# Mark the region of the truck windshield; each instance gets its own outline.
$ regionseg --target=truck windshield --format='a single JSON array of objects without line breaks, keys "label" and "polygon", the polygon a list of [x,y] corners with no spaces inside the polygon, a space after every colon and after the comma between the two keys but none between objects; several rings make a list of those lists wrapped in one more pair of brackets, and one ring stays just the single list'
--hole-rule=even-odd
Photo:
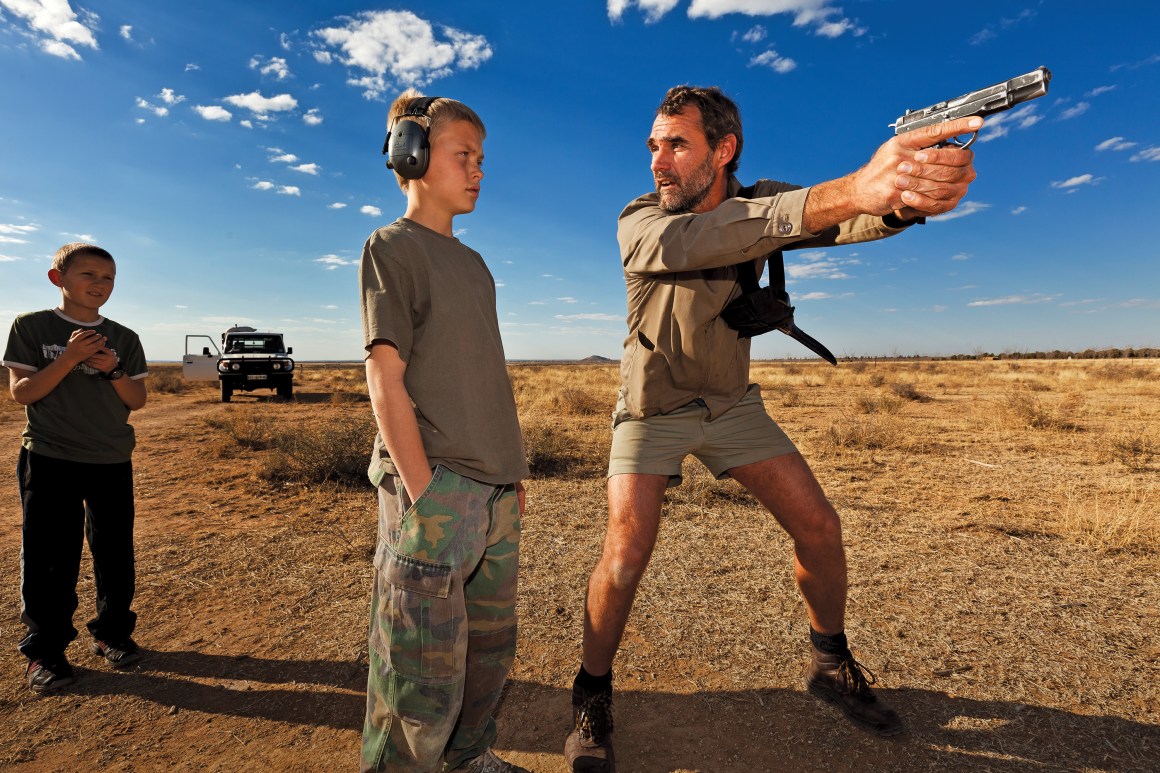
[{"label": "truck windshield", "polygon": [[228,338],[226,350],[227,353],[280,353],[284,351],[281,336],[232,336]]}]

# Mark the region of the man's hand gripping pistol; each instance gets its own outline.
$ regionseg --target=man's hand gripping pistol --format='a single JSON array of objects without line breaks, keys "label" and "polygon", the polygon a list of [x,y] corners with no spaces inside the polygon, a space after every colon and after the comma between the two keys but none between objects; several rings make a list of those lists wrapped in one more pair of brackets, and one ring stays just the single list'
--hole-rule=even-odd
[{"label": "man's hand gripping pistol", "polygon": [[[1007,110],[1017,105],[1046,94],[1052,73],[1042,66],[1031,72],[985,88],[977,90],[948,101],[941,102],[920,110],[908,110],[892,124],[897,135],[934,124],[967,116],[979,116],[984,117]],[[976,131],[965,143],[959,143],[955,137],[938,145],[952,145],[964,148],[969,147],[977,137]]]}]

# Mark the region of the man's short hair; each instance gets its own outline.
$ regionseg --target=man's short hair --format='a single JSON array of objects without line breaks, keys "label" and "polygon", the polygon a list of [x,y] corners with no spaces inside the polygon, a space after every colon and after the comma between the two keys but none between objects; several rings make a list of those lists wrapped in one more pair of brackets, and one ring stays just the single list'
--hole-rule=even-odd
[{"label": "man's short hair", "polygon": [[682,85],[670,88],[657,110],[656,115],[670,116],[683,113],[688,106],[695,106],[700,110],[702,129],[711,148],[716,149],[722,140],[730,133],[736,137],[736,149],[726,169],[729,174],[734,174],[738,167],[743,144],[743,138],[740,111],[737,105],[717,87],[698,87],[686,85]]},{"label": "man's short hair", "polygon": [[76,258],[82,256],[89,256],[101,258],[115,263],[113,256],[103,248],[87,243],[78,242],[67,244],[58,249],[53,258],[51,267],[62,273],[66,272]]},{"label": "man's short hair", "polygon": [[[486,130],[482,121],[472,109],[457,100],[441,97],[436,99],[428,106],[424,117],[409,117],[409,119],[426,125],[429,138],[439,129],[448,123],[456,121],[468,121],[479,131],[481,138],[486,138]],[[417,100],[425,95],[411,87],[398,96],[392,104],[388,112],[387,127],[389,133],[395,124]],[[410,181],[396,173],[396,178],[401,189],[406,192]]]}]

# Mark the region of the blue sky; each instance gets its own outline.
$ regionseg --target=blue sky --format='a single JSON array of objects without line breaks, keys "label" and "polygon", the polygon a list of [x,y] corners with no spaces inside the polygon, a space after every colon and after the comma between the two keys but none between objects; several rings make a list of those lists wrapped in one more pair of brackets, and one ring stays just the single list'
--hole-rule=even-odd
[{"label": "blue sky", "polygon": [[[357,263],[365,237],[403,212],[405,202],[380,158],[388,102],[407,85],[468,102],[487,123],[485,178],[477,212],[456,220],[461,239],[485,256],[497,281],[499,318],[509,359],[620,357],[626,303],[615,237],[616,216],[628,201],[652,188],[644,139],[665,89],[680,83],[720,86],[740,103],[746,127],[740,179],[773,178],[806,185],[850,173],[867,160],[900,114],[1047,65],[1055,75],[1049,93],[986,129],[976,145],[978,178],[958,212],[891,240],[849,248],[786,253],[798,324],[842,356],[1160,346],[1160,249],[1147,223],[1160,216],[1160,6],[1152,3],[982,2],[923,7],[913,3],[812,0],[612,0],[600,2],[277,3],[0,0],[0,317],[55,305],[59,297],[45,277],[53,251],[66,241],[93,240],[118,257],[118,285],[105,313],[139,331],[151,360],[179,360],[187,333],[216,335],[234,321],[284,333],[300,359],[360,359]],[[789,338],[772,333],[754,341],[756,357],[811,356]]]}]

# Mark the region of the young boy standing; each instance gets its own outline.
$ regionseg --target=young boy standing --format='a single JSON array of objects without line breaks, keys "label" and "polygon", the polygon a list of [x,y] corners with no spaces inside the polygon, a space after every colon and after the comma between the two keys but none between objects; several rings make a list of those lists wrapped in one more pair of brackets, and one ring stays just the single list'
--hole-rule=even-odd
[{"label": "young boy standing", "polygon": [[363,771],[528,773],[498,758],[490,749],[497,735],[493,712],[514,659],[520,522],[524,496],[521,482],[528,472],[496,314],[494,281],[481,256],[454,237],[452,217],[474,211],[481,188],[484,126],[472,109],[452,99],[422,97],[411,89],[394,101],[388,116],[390,162],[407,200],[405,216],[371,234],[363,249],[360,272],[367,382],[378,429],[369,474],[379,493],[379,530],[369,636],[370,673],[362,749]]},{"label": "young boy standing", "polygon": [[8,371],[12,397],[26,408],[27,421],[18,463],[18,481],[23,510],[21,598],[21,619],[29,631],[18,647],[28,659],[27,680],[34,693],[49,692],[72,683],[75,677],[64,650],[78,634],[71,621],[78,604],[76,590],[83,539],[88,538],[97,594],[96,617],[86,625],[94,639],[91,650],[115,667],[127,667],[141,658],[132,636],[137,616],[131,609],[135,585],[133,542],[134,509],[131,455],[136,441],[128,414],[145,406],[147,365],[140,341],[133,331],[99,315],[113,289],[117,266],[108,251],[90,244],[72,243],[59,248],[47,276],[63,293],[59,308],[22,314],[14,320],[1,363]]}]

